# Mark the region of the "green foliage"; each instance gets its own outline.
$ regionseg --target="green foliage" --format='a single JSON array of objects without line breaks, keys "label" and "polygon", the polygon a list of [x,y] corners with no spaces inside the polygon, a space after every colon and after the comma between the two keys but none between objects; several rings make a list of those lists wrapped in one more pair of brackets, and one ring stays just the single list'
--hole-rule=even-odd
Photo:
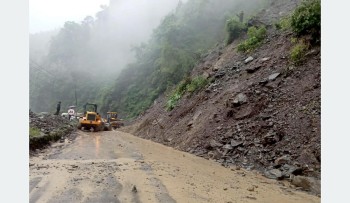
[{"label": "green foliage", "polygon": [[308,48],[308,47],[303,41],[299,41],[291,50],[290,54],[290,58],[291,62],[295,65],[299,65],[303,62],[306,52]]},{"label": "green foliage", "polygon": [[230,19],[226,21],[226,24],[225,29],[227,33],[226,42],[227,45],[230,44],[241,35],[241,33],[245,31],[246,30],[246,26],[242,23],[238,22],[235,18],[236,17],[231,17]]},{"label": "green foliage", "polygon": [[302,5],[297,8],[293,13],[291,17],[291,25],[294,32],[298,35],[310,34],[314,37],[318,38],[320,37],[321,19],[321,1],[319,0],[307,0],[302,3]]},{"label": "green foliage", "polygon": [[277,23],[275,23],[275,25],[276,29],[281,30],[285,30],[283,31],[291,29],[291,17],[289,16],[286,17],[284,17]]},{"label": "green foliage", "polygon": [[260,27],[258,28],[254,27],[250,27],[248,30],[248,39],[247,39],[238,45],[237,50],[241,52],[249,52],[253,50],[259,46],[265,38],[266,36],[266,32],[267,32],[265,27]]},{"label": "green foliage", "polygon": [[[102,109],[114,109],[119,112],[123,118],[132,118],[137,116],[151,105],[157,97],[171,87],[179,83],[185,77],[189,74],[200,58],[201,54],[205,53],[215,44],[224,40],[226,32],[225,27],[228,17],[243,10],[245,15],[249,15],[262,6],[262,0],[251,0],[249,4],[244,0],[225,0],[220,2],[213,0],[190,0],[185,3],[179,5],[174,12],[165,17],[154,31],[148,43],[144,43],[134,49],[136,53],[136,62],[129,64],[127,68],[123,70],[111,89],[110,96],[106,96]],[[187,92],[187,84],[182,84],[177,93],[170,94],[167,106],[169,110],[173,108],[184,93],[183,91],[185,86]],[[193,91],[202,85],[200,80],[188,87]]]},{"label": "green foliage", "polygon": [[168,100],[166,104],[166,110],[169,111],[176,107],[177,102],[181,99],[181,97],[183,96],[178,93],[173,93],[175,94],[172,94],[170,98]]},{"label": "green foliage", "polygon": [[192,93],[199,90],[203,88],[209,83],[208,79],[206,79],[202,76],[198,76],[196,77],[192,80],[190,84],[187,85],[186,90],[191,93]]},{"label": "green foliage", "polygon": [[182,81],[180,83],[172,93],[169,97],[169,98],[166,105],[166,110],[169,111],[173,109],[176,105],[177,103],[186,92],[191,93],[193,93],[204,88],[209,82],[209,80],[204,78],[203,76],[197,76],[191,80],[189,77],[187,77]]},{"label": "green foliage", "polygon": [[290,40],[292,44],[296,44],[298,42],[298,38],[294,37],[290,37],[292,38]]},{"label": "green foliage", "polygon": [[40,136],[40,129],[39,129],[35,127],[30,127],[29,130],[29,136],[31,137],[35,137]]},{"label": "green foliage", "polygon": [[188,77],[187,77],[179,83],[176,88],[169,97],[169,98],[166,105],[166,110],[169,111],[173,109],[186,91],[187,91],[187,87],[190,83],[191,85],[191,79]]}]

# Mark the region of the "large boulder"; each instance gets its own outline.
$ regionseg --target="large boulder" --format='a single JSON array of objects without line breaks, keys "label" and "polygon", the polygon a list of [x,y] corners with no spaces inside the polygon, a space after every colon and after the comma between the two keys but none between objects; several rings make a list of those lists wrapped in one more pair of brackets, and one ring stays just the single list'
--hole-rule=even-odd
[{"label": "large boulder", "polygon": [[316,180],[316,179],[312,177],[298,176],[294,176],[291,183],[296,186],[299,187],[303,188],[304,190],[312,192],[316,194],[320,194],[321,190],[321,187],[320,180]]}]

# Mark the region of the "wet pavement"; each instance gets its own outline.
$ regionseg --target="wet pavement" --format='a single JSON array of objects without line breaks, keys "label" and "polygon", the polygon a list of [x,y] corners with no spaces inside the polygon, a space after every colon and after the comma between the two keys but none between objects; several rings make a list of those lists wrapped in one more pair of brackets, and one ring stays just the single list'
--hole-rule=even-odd
[{"label": "wet pavement", "polygon": [[175,202],[320,202],[320,198],[306,193],[289,188],[287,183],[282,184],[265,178],[255,172],[225,168],[213,161],[204,159],[193,155],[178,151],[168,147],[124,133],[116,131],[100,132],[88,132],[78,131],[75,140],[67,140],[63,143],[56,143],[38,155],[30,157],[30,202],[46,202],[50,203],[67,202],[89,202],[93,203],[116,202],[129,202],[133,203],[144,202],[164,202],[168,203]]}]

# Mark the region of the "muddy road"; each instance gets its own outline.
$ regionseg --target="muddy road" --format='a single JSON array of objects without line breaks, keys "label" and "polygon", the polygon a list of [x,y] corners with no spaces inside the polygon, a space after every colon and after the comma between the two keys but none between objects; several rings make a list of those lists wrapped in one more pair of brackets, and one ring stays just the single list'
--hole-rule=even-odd
[{"label": "muddy road", "polygon": [[30,202],[46,202],[50,203],[63,202],[89,202],[93,203],[116,202],[164,202],[168,203],[175,202],[183,203],[208,202],[220,202],[225,203],[232,202],[282,202],[286,203],[297,202],[320,202],[320,198],[306,193],[289,188],[288,182],[279,182],[267,179],[255,172],[236,169],[225,168],[215,162],[173,149],[126,133],[115,131],[94,133],[78,131],[75,139],[56,144],[35,156],[30,157]]}]

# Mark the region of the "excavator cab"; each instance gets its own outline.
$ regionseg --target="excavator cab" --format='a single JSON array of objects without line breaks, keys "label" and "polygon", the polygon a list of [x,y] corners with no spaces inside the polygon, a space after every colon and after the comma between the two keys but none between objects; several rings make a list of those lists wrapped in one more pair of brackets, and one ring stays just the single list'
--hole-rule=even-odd
[{"label": "excavator cab", "polygon": [[117,112],[107,112],[107,120],[110,121],[116,121],[118,119],[118,115]]},{"label": "excavator cab", "polygon": [[123,120],[118,118],[118,113],[116,112],[107,112],[107,122],[110,123],[110,124],[112,128],[112,129],[116,130],[115,129],[120,127],[125,125],[123,123],[122,121]]}]

